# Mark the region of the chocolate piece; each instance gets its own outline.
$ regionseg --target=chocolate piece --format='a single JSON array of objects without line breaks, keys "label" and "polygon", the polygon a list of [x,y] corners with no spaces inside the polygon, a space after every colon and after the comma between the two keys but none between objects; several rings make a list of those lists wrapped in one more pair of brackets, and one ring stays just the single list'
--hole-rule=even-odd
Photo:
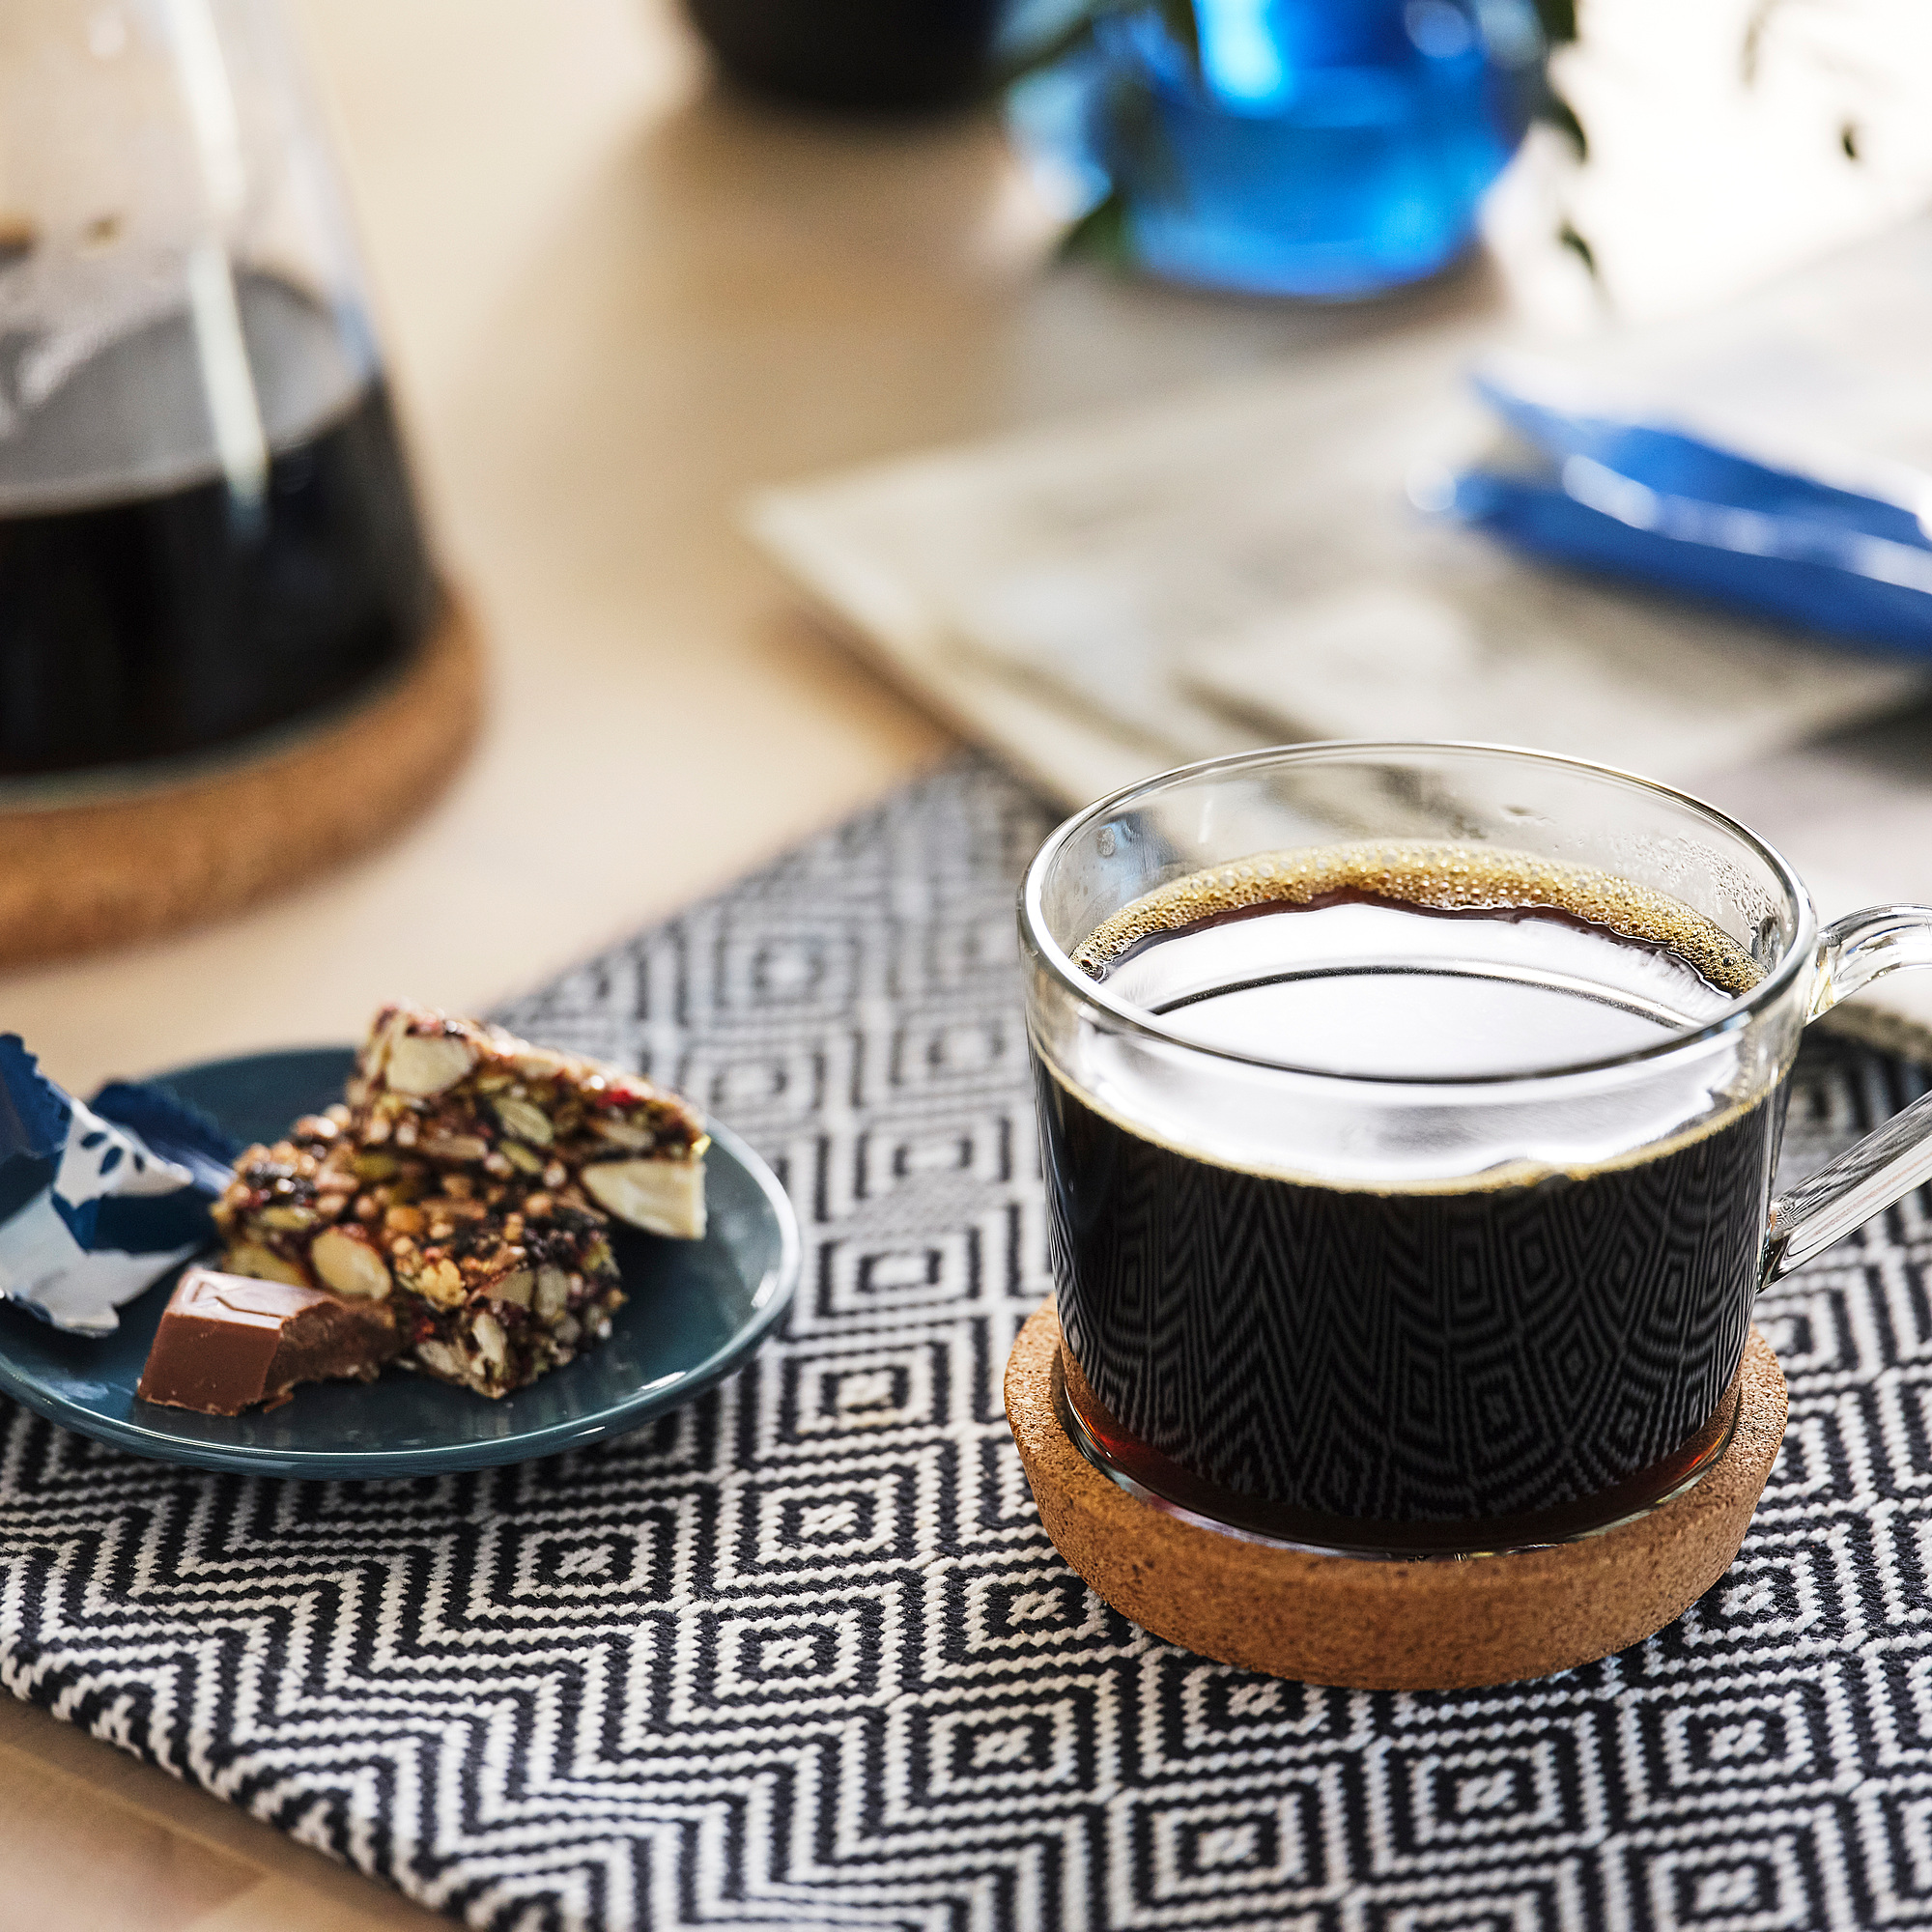
[{"label": "chocolate piece", "polygon": [[200,1265],[185,1270],[161,1318],[136,1393],[144,1401],[221,1415],[236,1415],[253,1407],[279,1406],[299,1382],[335,1378],[372,1379],[402,1346],[391,1311],[380,1304],[351,1302],[312,1287],[224,1273]]},{"label": "chocolate piece", "polygon": [[360,1147],[348,1129],[346,1108],[297,1122],[288,1140],[243,1151],[232,1183],[213,1212],[227,1243],[225,1265],[233,1272],[316,1288],[392,1309],[407,1365],[493,1397],[522,1386],[610,1334],[611,1317],[624,1298],[609,1240],[609,1222],[572,1182],[554,1190],[482,1171],[452,1172],[392,1146]]},{"label": "chocolate piece", "polygon": [[427,1158],[435,1165],[556,1190],[574,1182],[604,1211],[658,1235],[696,1239],[704,1233],[703,1155],[708,1143],[701,1118],[686,1101],[635,1075],[526,1042],[499,1028],[397,1003],[377,1014],[348,1092],[354,1114],[351,1130],[364,1147],[383,1146]]}]

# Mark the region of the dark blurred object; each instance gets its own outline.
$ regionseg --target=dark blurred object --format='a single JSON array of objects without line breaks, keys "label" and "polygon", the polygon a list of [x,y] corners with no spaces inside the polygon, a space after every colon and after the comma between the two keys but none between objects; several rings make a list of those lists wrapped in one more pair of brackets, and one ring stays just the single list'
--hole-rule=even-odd
[{"label": "dark blurred object", "polygon": [[1002,0],[685,0],[688,13],[730,77],[765,95],[825,106],[861,111],[929,110],[960,104],[989,86],[991,52],[1003,13]]}]

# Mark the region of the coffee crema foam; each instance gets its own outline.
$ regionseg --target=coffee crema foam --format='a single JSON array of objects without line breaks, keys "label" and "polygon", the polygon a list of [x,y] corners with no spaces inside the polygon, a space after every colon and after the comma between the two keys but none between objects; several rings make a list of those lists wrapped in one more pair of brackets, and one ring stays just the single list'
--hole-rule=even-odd
[{"label": "coffee crema foam", "polygon": [[1098,980],[1147,942],[1227,914],[1271,904],[1302,906],[1338,893],[1354,893],[1440,912],[1553,911],[1601,926],[1621,937],[1669,951],[1716,987],[1741,997],[1761,981],[1764,970],[1747,950],[1708,918],[1663,893],[1605,871],[1508,848],[1424,841],[1400,841],[1337,845],[1264,853],[1193,873],[1144,894],[1100,923],[1071,954],[1075,964]]}]

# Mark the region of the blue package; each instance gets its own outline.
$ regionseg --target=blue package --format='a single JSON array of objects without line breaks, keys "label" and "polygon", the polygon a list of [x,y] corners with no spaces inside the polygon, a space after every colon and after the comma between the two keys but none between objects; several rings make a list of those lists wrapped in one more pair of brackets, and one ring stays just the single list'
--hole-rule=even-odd
[{"label": "blue package", "polygon": [[158,1089],[118,1082],[102,1088],[90,1106],[74,1098],[46,1077],[16,1034],[0,1036],[0,1292],[57,1327],[88,1335],[111,1334],[118,1325],[117,1309],[213,1238],[208,1208],[226,1181],[236,1148],[212,1121]]},{"label": "blue package", "polygon": [[1457,475],[1445,514],[1488,531],[1520,551],[1559,563],[1626,579],[1833,637],[1918,653],[1932,651],[1932,539],[1912,507],[1763,464],[1671,427],[1560,410],[1488,376],[1475,388],[1532,452],[1527,468],[1479,467]]}]

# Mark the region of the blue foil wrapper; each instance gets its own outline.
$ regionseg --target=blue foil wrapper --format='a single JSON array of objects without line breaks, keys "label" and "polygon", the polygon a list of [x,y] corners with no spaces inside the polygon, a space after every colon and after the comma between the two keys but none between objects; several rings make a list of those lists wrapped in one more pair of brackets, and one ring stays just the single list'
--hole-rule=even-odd
[{"label": "blue foil wrapper", "polygon": [[118,1325],[117,1309],[212,1240],[214,1233],[208,1209],[228,1179],[236,1148],[212,1121],[157,1088],[116,1081],[83,1104],[43,1075],[17,1035],[0,1036],[0,1293],[59,1328],[90,1335],[111,1334]]},{"label": "blue foil wrapper", "polygon": [[1672,427],[1566,411],[1487,376],[1474,386],[1530,454],[1526,466],[1476,467],[1457,476],[1443,512],[1539,557],[1716,603],[1740,611],[1858,642],[1916,653],[1932,652],[1932,540],[1915,508],[1754,461]]}]

